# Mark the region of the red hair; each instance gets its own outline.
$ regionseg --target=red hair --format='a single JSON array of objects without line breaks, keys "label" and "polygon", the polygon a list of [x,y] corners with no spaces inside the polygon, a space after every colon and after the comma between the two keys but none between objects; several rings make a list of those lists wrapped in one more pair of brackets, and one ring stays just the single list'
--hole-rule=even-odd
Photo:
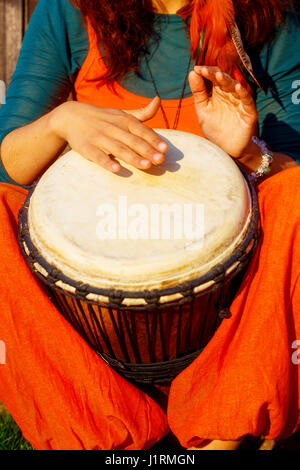
[{"label": "red hair", "polygon": [[[250,48],[261,46],[272,38],[276,30],[277,25],[283,20],[288,8],[294,3],[289,0],[190,0],[186,6],[177,12],[185,20],[190,37],[192,58],[196,64],[216,65],[240,81],[244,80],[238,68],[239,59],[229,33],[229,28],[235,20],[241,31],[244,43]],[[154,32],[155,11],[151,0],[73,0],[74,5],[79,8],[84,18],[90,22],[97,33],[98,41],[105,53],[105,62],[107,66],[107,73],[98,79],[111,86],[114,80],[122,78],[129,70],[138,71],[140,59],[146,50],[146,44]]]},{"label": "red hair", "polygon": [[273,37],[276,27],[282,20],[289,7],[294,3],[290,1],[269,0],[194,0],[186,7],[180,10],[181,15],[184,18],[191,14],[190,34],[192,57],[197,64],[201,64],[217,66],[222,70],[228,73],[236,79],[246,85],[246,81],[240,71],[239,65],[240,61],[235,47],[232,41],[230,33],[230,27],[236,22],[241,30],[243,39],[249,48],[253,48],[262,45]]}]

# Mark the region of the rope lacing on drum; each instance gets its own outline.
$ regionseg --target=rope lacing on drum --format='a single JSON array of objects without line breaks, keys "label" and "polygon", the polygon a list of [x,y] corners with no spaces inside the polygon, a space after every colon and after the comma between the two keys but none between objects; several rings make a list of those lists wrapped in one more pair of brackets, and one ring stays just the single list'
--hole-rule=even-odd
[{"label": "rope lacing on drum", "polygon": [[224,266],[216,266],[216,267],[212,269],[213,277],[214,281],[216,286],[219,287],[222,285],[223,285],[226,274],[226,269],[225,271]]},{"label": "rope lacing on drum", "polygon": [[191,282],[186,281],[180,285],[180,292],[183,296],[185,301],[189,301],[192,300],[193,296],[193,286]]},{"label": "rope lacing on drum", "polygon": [[109,295],[109,300],[108,307],[114,308],[118,308],[121,305],[124,298],[124,293],[120,290],[112,290]]},{"label": "rope lacing on drum", "polygon": [[76,288],[75,293],[76,297],[81,298],[79,299],[85,300],[87,295],[88,295],[89,291],[89,287],[88,285],[81,282],[77,282],[79,283],[76,283],[75,290]]},{"label": "rope lacing on drum", "polygon": [[152,289],[154,290],[145,290],[143,294],[144,294],[144,299],[146,302],[148,307],[154,306],[152,307],[154,307],[158,305],[159,304],[160,296],[159,291],[156,289]]},{"label": "rope lacing on drum", "polygon": [[59,280],[60,276],[60,271],[54,267],[52,266],[51,265],[49,272],[48,281],[50,284],[54,284]]}]

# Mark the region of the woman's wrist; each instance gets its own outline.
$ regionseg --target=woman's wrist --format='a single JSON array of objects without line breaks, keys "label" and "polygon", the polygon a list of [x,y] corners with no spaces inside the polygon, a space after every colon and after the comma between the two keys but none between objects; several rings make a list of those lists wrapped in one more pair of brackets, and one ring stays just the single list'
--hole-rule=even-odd
[{"label": "woman's wrist", "polygon": [[247,146],[243,152],[239,157],[235,158],[240,164],[242,164],[243,168],[248,172],[256,171],[258,168],[261,162],[261,151],[257,144],[255,144],[251,138]]},{"label": "woman's wrist", "polygon": [[67,116],[70,106],[72,102],[68,101],[58,106],[50,112],[48,116],[49,118],[49,126],[51,131],[57,138],[61,140],[62,144],[67,142],[66,136],[67,132],[66,131],[66,122],[68,121]]},{"label": "woman's wrist", "polygon": [[272,160],[273,153],[268,150],[267,144],[256,137],[252,136],[249,141],[247,146],[241,155],[235,159],[245,172],[245,173],[249,175],[253,181],[257,182],[270,171],[270,167]]},{"label": "woman's wrist", "polygon": [[274,158],[274,154],[269,148],[266,142],[262,140],[255,136],[252,137],[252,142],[257,145],[261,152],[261,163],[257,170],[250,173],[249,178],[254,184],[258,184],[263,178],[270,174],[271,168]]},{"label": "woman's wrist", "polygon": [[248,174],[249,179],[252,183],[256,185],[265,177],[271,175],[271,166],[273,162],[274,158],[274,154],[269,148],[265,141],[261,140],[257,136],[252,136],[244,153],[238,158],[239,162],[242,167]]}]

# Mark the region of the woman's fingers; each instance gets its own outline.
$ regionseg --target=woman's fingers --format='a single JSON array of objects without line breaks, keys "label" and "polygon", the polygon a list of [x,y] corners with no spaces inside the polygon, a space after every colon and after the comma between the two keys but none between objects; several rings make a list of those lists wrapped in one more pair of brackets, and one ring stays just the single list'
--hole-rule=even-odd
[{"label": "woman's fingers", "polygon": [[[69,126],[69,120],[66,120],[68,127],[68,134],[66,139],[72,147],[88,159],[91,160],[112,171],[119,171],[121,167],[119,163],[109,156],[112,156],[129,164],[141,169],[146,169],[150,168],[152,164],[161,164],[164,159],[164,154],[168,149],[168,145],[162,137],[150,127],[145,125],[142,121],[149,119],[156,113],[160,105],[160,100],[157,96],[145,107],[135,110],[126,111],[106,108],[102,108],[82,103],[76,103],[77,113],[75,113],[77,126]],[[72,105],[72,112],[76,105]]]},{"label": "woman's fingers", "polygon": [[141,122],[133,117],[130,117],[127,123],[128,129],[131,134],[140,138],[150,145],[155,153],[159,152],[160,153],[165,153],[168,149],[168,145],[157,132],[141,123]]},{"label": "woman's fingers", "polygon": [[[150,145],[153,147],[153,151],[166,152],[168,148],[167,143],[151,128],[145,125],[136,117],[134,115],[132,109],[130,112],[119,110],[104,109],[106,110],[101,110],[100,120],[98,122],[98,128],[104,132],[109,126],[107,125],[112,124],[116,128],[120,128],[126,131],[136,135],[145,140]],[[115,137],[115,130],[111,130],[106,134]],[[139,110],[134,110],[135,112]]]},{"label": "woman's fingers", "polygon": [[195,73],[209,80],[214,84],[217,84],[217,81],[215,76],[217,72],[221,72],[222,71],[218,68],[220,67],[208,66],[195,66],[194,69]]},{"label": "woman's fingers", "polygon": [[82,150],[81,151],[82,156],[88,160],[93,162],[101,166],[107,170],[115,173],[119,171],[121,168],[120,164],[106,153],[97,147],[91,144],[86,144]]},{"label": "woman's fingers", "polygon": [[[148,105],[142,108],[137,109],[133,110],[124,110],[128,117],[126,120],[126,126],[130,133],[142,139],[152,147],[154,151],[154,155],[152,155],[153,161],[161,163],[163,159],[163,154],[160,160],[157,155],[157,151],[163,153],[168,150],[168,145],[154,130],[146,126],[142,123],[152,118],[156,114],[160,107],[160,99],[157,95]],[[150,147],[144,144],[141,154],[145,156],[149,155],[149,151],[151,155]],[[139,140],[139,149],[141,144]],[[144,155],[144,149],[147,152]]]},{"label": "woman's fingers", "polygon": [[197,73],[196,68],[195,66],[195,70],[191,71],[189,75],[189,82],[191,90],[194,96],[196,106],[197,105],[206,105],[208,102],[208,94],[206,88],[205,83],[201,75]]},{"label": "woman's fingers", "polygon": [[236,92],[235,88],[238,83],[238,82],[228,75],[220,71],[216,71],[215,74],[215,79],[216,83],[222,90],[223,91],[231,93],[236,96]]},{"label": "woman's fingers", "polygon": [[239,83],[235,84],[235,89],[236,93],[240,99],[246,112],[251,112],[255,111],[256,115],[257,113],[255,103],[250,93]]},{"label": "woman's fingers", "polygon": [[251,95],[246,88],[241,85],[243,84],[237,83],[236,82],[235,87],[236,92],[243,101],[244,102],[248,104],[250,104],[253,100]]},{"label": "woman's fingers", "polygon": [[214,86],[219,88],[222,92],[229,93],[234,98],[240,101],[244,108],[246,112],[251,112],[255,109],[255,104],[253,99],[251,95],[247,89],[241,84],[235,80],[229,75],[221,71],[219,67],[198,66],[194,68],[197,72],[207,79],[211,81]]},{"label": "woman's fingers", "polygon": [[156,114],[160,107],[160,99],[157,95],[147,106],[140,108],[132,110],[124,110],[126,113],[131,115],[135,117],[142,122],[146,121],[152,118]]},{"label": "woman's fingers", "polygon": [[235,97],[236,93],[235,90],[235,86],[238,82],[231,77],[227,74],[221,71],[219,67],[207,66],[195,66],[195,72],[201,75],[208,80],[212,82],[213,86],[219,87],[222,91],[232,93]]},{"label": "woman's fingers", "polygon": [[231,93],[235,95],[235,86],[238,82],[231,77],[227,74],[223,72],[217,67],[207,67],[203,66],[205,67],[200,67],[200,70],[197,71],[202,74],[205,78],[211,81],[214,86],[219,87],[222,91]]},{"label": "woman's fingers", "polygon": [[83,157],[93,162],[114,173],[118,172],[121,168],[120,163],[114,159],[116,158],[126,162],[139,169],[148,169],[151,165],[150,161],[142,158],[122,143],[112,139],[101,136],[101,148],[96,144],[87,143],[80,151]]},{"label": "woman's fingers", "polygon": [[228,75],[218,70],[215,75],[217,81],[221,87],[223,91],[230,92],[235,98],[239,99],[245,108],[249,107],[249,109],[255,108],[255,104],[251,94],[249,92],[242,84],[238,82]]},{"label": "woman's fingers", "polygon": [[121,160],[128,163],[133,166],[140,169],[149,169],[152,164],[151,158],[146,158],[138,154],[122,141],[120,141],[105,134],[101,133],[98,138],[93,140],[93,145],[95,146],[109,155],[113,155],[116,159]]},{"label": "woman's fingers", "polygon": [[[145,128],[140,122],[135,123],[133,119],[129,123],[129,132],[120,127],[115,126],[106,123],[105,130],[106,136],[110,136],[121,144],[127,146],[132,151],[141,159],[145,159],[155,164],[159,164],[163,162],[164,158],[162,151],[158,151],[161,142],[161,138],[156,133],[153,140],[153,130]],[[103,144],[104,141],[102,132],[99,138],[99,145]],[[161,150],[166,150],[167,145],[164,141]]]}]

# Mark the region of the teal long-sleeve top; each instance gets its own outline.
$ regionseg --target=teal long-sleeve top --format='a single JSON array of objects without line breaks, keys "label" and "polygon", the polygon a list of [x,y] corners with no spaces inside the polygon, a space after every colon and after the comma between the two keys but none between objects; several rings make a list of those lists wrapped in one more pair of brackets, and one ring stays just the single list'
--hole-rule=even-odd
[{"label": "teal long-sleeve top", "polygon": [[[80,13],[69,0],[39,0],[26,31],[16,68],[7,91],[5,103],[0,107],[0,143],[7,134],[13,130],[34,121],[66,100],[78,73],[88,53],[88,36]],[[291,156],[300,164],[300,27],[298,17],[290,12],[285,24],[280,27],[273,41],[261,51],[251,51],[250,55],[256,76],[265,90],[254,89],[259,118],[259,134],[269,145],[273,151],[285,153]],[[163,99],[179,99],[190,54],[189,40],[186,34],[184,21],[177,15],[157,15],[155,17],[155,30],[159,36],[159,42],[150,40],[148,60],[160,95]],[[123,87],[135,94],[151,98],[156,94],[144,60],[142,58],[139,73],[131,72],[127,73],[120,82]],[[4,169],[0,165],[0,181],[14,183],[6,174]],[[192,96],[188,83],[184,97]]]}]

